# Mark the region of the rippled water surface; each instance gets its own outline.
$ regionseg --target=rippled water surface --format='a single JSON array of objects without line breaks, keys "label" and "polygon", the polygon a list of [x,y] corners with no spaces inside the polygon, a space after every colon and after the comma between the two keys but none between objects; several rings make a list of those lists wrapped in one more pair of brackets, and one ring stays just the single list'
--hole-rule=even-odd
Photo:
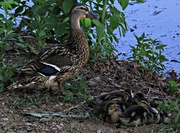
[{"label": "rippled water surface", "polygon": [[[128,31],[125,37],[121,37],[118,46],[119,53],[125,53],[126,56],[122,55],[119,56],[120,59],[124,59],[131,54],[129,45],[134,45],[136,44],[136,40],[134,37],[133,33],[134,33],[139,36],[144,32],[148,36],[153,39],[158,39],[162,43],[167,45],[164,52],[163,53],[169,60],[169,61],[165,63],[167,70],[176,70],[179,74],[180,72],[180,55],[176,55],[180,52],[180,0],[146,0],[146,2],[144,3],[138,3],[130,4],[125,10],[126,20],[129,26],[129,28],[135,30],[132,32]],[[118,8],[118,4],[116,4],[117,6]]]}]

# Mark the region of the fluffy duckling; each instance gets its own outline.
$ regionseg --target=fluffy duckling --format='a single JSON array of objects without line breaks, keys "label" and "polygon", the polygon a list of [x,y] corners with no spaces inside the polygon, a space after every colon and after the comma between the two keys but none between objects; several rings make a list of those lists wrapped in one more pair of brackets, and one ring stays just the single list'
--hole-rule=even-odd
[{"label": "fluffy duckling", "polygon": [[146,98],[141,98],[136,101],[138,105],[142,106],[142,107],[146,108],[153,113],[158,114],[159,113],[157,109],[152,107],[151,106],[149,102]]},{"label": "fluffy duckling", "polygon": [[[170,114],[168,114],[165,110],[161,110],[161,112],[160,110],[158,114],[154,114],[154,116],[152,120],[154,122],[159,124],[162,123],[170,123],[171,121]],[[151,107],[155,108],[159,108],[157,107],[161,104],[159,104],[154,101],[150,101],[150,103]]]},{"label": "fluffy duckling", "polygon": [[150,120],[148,120],[152,123],[159,123],[157,124],[162,123],[170,123],[171,119],[169,115],[166,111],[162,110],[163,111],[159,111],[155,108],[157,108],[159,104],[157,104],[150,102],[145,98],[142,98],[141,96],[141,98],[137,100],[136,98],[136,103],[141,106],[149,110],[152,116]]},{"label": "fluffy duckling", "polygon": [[172,120],[170,117],[170,116],[167,112],[163,111],[161,111],[159,115],[160,115],[160,117],[159,121],[155,122],[159,124],[161,123],[163,123],[167,124],[171,122]]},{"label": "fluffy duckling", "polygon": [[129,99],[128,101],[132,103],[133,104],[137,104],[137,101],[139,101],[139,99],[145,98],[144,94],[142,93],[136,93],[133,98]]},{"label": "fluffy duckling", "polygon": [[145,124],[150,123],[155,123],[155,119],[156,121],[160,121],[160,116],[157,114],[159,113],[156,108],[151,107],[149,101],[145,98],[141,98],[138,99],[138,97],[133,104],[127,104],[132,106],[129,107],[120,115],[119,116],[120,123],[127,126],[136,126]]},{"label": "fluffy duckling", "polygon": [[114,123],[118,123],[119,121],[119,115],[123,114],[122,113],[122,112],[118,104],[114,103],[112,104],[108,104],[106,108],[106,112],[105,119],[106,122],[114,124]]},{"label": "fluffy duckling", "polygon": [[117,105],[115,101],[103,101],[105,102],[98,103],[95,107],[95,115],[100,116],[104,119],[102,120],[105,121],[109,123],[117,123],[119,120],[119,114],[121,114],[121,110],[118,104]]},{"label": "fluffy duckling", "polygon": [[142,106],[138,105],[134,105],[130,107],[124,112],[120,115],[119,116],[120,123],[118,124],[120,124],[119,127],[122,124],[126,126],[137,126],[149,123],[151,122],[152,114],[148,109]]},{"label": "fluffy duckling", "polygon": [[133,105],[131,103],[127,101],[123,101],[119,100],[120,101],[116,101],[116,102],[119,106],[122,112],[124,112],[131,106]]},{"label": "fluffy duckling", "polygon": [[108,93],[102,94],[98,97],[98,100],[101,101],[107,101],[112,100],[116,101],[119,100],[126,101],[134,97],[134,95],[131,89],[127,89],[123,91],[118,90],[120,91],[113,91]]}]

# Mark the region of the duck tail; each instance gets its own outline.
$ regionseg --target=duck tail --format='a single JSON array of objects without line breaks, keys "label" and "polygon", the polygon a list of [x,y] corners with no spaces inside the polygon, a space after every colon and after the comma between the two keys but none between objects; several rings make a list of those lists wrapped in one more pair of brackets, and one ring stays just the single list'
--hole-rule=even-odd
[{"label": "duck tail", "polygon": [[12,84],[7,87],[7,90],[12,90],[18,88],[22,88],[24,86],[22,84],[17,81],[17,82],[12,83]]}]

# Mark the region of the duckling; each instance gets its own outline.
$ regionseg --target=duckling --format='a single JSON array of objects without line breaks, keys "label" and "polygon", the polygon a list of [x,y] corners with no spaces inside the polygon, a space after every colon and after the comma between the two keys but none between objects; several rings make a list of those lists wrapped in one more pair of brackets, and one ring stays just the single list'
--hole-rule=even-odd
[{"label": "duckling", "polygon": [[151,107],[149,101],[145,98],[139,98],[141,99],[136,99],[136,101],[135,102],[139,105],[145,108],[146,108],[153,113],[158,114],[158,110],[155,108]]},{"label": "duckling", "polygon": [[[160,118],[158,119],[160,120],[155,122],[159,124],[162,123],[163,123],[167,124],[171,122],[173,120],[170,118],[170,114],[166,113],[168,112],[162,111],[161,111],[159,115]],[[156,115],[156,117],[157,117],[157,116]]]},{"label": "duckling", "polygon": [[94,110],[95,108],[95,115],[98,116],[102,116],[104,122],[105,121],[109,123],[117,123],[119,120],[119,114],[121,114],[121,110],[118,104],[117,105],[115,101],[105,101],[100,103],[99,103],[95,106]]},{"label": "duckling", "polygon": [[57,85],[61,86],[63,82],[72,77],[76,73],[85,65],[88,60],[89,56],[89,49],[88,42],[86,39],[85,35],[80,27],[80,19],[86,18],[99,19],[98,17],[90,12],[87,7],[79,3],[76,3],[72,8],[70,12],[70,35],[68,40],[63,44],[59,44],[46,48],[30,61],[21,68],[18,75],[17,81],[10,85],[7,89],[10,90],[17,88],[28,88],[32,89],[39,88],[47,88],[52,87]]},{"label": "duckling", "polygon": [[144,124],[150,123],[151,122],[152,114],[148,109],[143,107],[144,106],[137,105],[133,105],[131,106],[124,112],[120,115],[119,116],[119,122],[120,120],[119,127],[122,124],[126,126],[138,126]]},{"label": "duckling", "polygon": [[107,101],[112,100],[116,101],[119,100],[126,101],[134,97],[134,95],[131,89],[126,89],[123,91],[114,91],[100,95],[98,98],[99,101]]},{"label": "duckling", "polygon": [[[170,117],[170,113],[169,115],[165,110],[161,110],[160,112],[159,110],[159,113],[154,115],[153,119],[151,120],[154,122],[159,124],[162,123],[170,123],[172,121]],[[159,104],[154,101],[150,101],[150,103],[151,107],[155,108],[159,108],[157,107],[161,104]]]},{"label": "duckling", "polygon": [[132,103],[133,104],[137,104],[137,100],[138,101],[140,100],[138,99],[145,98],[144,94],[142,93],[136,93],[133,98],[129,99],[128,101]]},{"label": "duckling", "polygon": [[104,116],[105,115],[107,111],[106,110],[106,105],[110,104],[114,104],[116,102],[112,101],[104,101],[102,102],[97,102],[93,103],[95,104],[93,108],[94,108],[94,112],[96,116]]},{"label": "duckling", "polygon": [[122,112],[124,112],[131,106],[133,105],[129,102],[127,101],[123,101],[119,100],[115,102],[119,105],[119,106]]},{"label": "duckling", "polygon": [[122,113],[122,112],[118,104],[114,103],[115,104],[110,104],[106,105],[106,111],[105,120],[106,122],[114,124],[114,123],[118,123],[119,121],[119,115],[123,114]]},{"label": "duckling", "polygon": [[157,109],[152,107],[151,108],[149,101],[145,98],[142,97],[138,99],[134,99],[136,100],[130,104],[129,103],[130,107],[129,107],[123,112],[122,110],[122,114],[119,116],[120,122],[121,123],[127,126],[136,126],[149,123],[155,123],[155,120],[159,122],[160,120],[160,116],[157,114],[159,113]]}]

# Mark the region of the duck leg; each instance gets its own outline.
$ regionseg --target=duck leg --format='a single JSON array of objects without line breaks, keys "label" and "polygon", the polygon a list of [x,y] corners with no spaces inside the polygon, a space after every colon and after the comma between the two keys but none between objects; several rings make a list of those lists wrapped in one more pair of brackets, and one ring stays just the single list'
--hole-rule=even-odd
[{"label": "duck leg", "polygon": [[56,85],[50,88],[50,90],[54,91],[58,90],[62,91],[63,90],[63,86],[62,83],[58,83],[58,85]]}]

